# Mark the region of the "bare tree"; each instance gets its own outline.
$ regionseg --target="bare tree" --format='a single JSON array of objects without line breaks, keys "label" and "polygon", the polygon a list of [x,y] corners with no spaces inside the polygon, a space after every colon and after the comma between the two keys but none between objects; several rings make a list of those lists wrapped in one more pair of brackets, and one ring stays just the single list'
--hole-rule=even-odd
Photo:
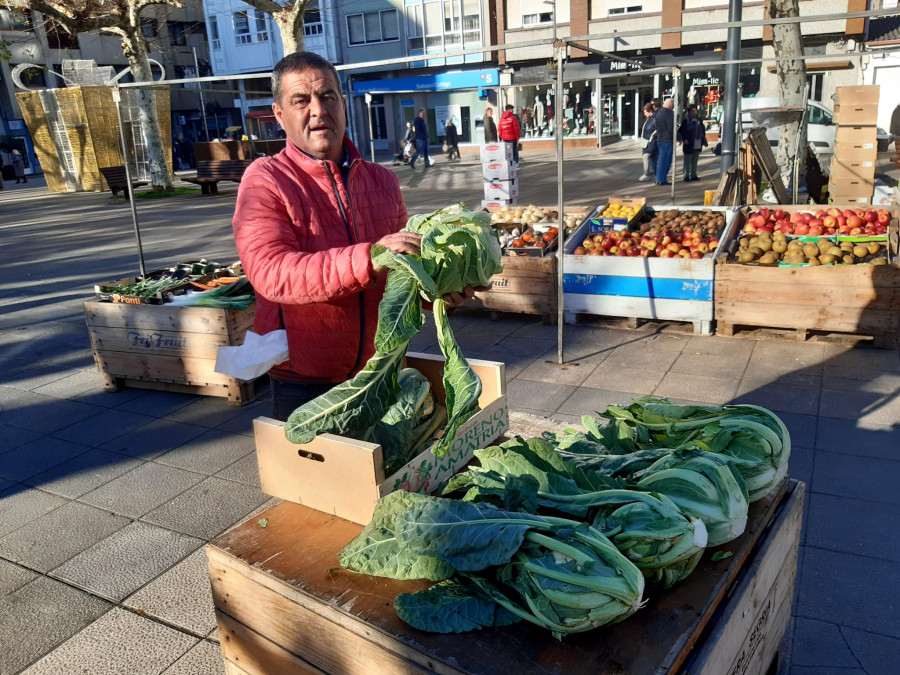
[{"label": "bare tree", "polygon": [[278,27],[283,46],[283,55],[305,50],[305,42],[303,28],[303,18],[306,11],[314,0],[295,0],[289,1],[263,0],[242,0],[242,1],[260,11],[270,14]]},{"label": "bare tree", "polygon": [[[777,24],[772,26],[774,52],[778,60],[776,68],[781,105],[785,107],[806,107],[807,76],[803,56],[801,29],[799,22],[788,24]],[[807,128],[804,118],[804,124],[798,115],[779,127],[779,143],[776,156],[776,160],[786,185],[793,180],[794,163],[796,162],[798,175],[804,175],[806,171]],[[768,0],[767,5],[769,18],[799,17],[798,0]]]},{"label": "bare tree", "polygon": [[[148,46],[142,33],[141,13],[151,5],[182,6],[182,0],[24,0],[24,5],[42,14],[61,28],[73,35],[96,30],[117,35],[121,38],[123,52],[128,61],[135,81],[153,81],[148,52]],[[155,96],[153,90],[141,88],[138,93],[140,117],[146,136],[151,183],[155,190],[172,190],[165,154]]]}]

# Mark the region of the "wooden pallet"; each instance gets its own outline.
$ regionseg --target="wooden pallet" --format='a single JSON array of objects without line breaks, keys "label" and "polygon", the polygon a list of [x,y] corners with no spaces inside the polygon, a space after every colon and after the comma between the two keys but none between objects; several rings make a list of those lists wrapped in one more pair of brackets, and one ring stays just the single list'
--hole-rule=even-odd
[{"label": "wooden pallet", "polygon": [[245,310],[101,302],[84,302],[84,311],[96,364],[104,378],[107,390],[114,391],[127,387],[161,390],[227,398],[229,404],[242,405],[253,399],[260,393],[253,381],[240,380],[214,371],[218,347],[240,345],[255,316],[255,304]]},{"label": "wooden pallet", "polygon": [[750,144],[755,160],[768,184],[773,191],[779,204],[789,204],[793,202],[782,181],[781,175],[764,128],[755,128],[749,133],[747,142]]},{"label": "wooden pallet", "polygon": [[716,323],[716,335],[722,337],[732,337],[758,340],[821,343],[849,345],[860,344],[869,344],[876,347],[889,349],[897,347],[896,337],[886,333],[880,333],[865,335],[860,334],[823,331],[803,328],[776,328],[761,326],[745,325],[721,321]]}]

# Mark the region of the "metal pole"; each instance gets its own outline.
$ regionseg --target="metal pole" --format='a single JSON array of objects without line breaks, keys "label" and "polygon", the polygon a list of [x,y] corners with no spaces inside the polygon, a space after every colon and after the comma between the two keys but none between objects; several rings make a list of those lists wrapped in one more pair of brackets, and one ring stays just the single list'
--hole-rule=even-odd
[{"label": "metal pole", "polygon": [[[199,89],[199,93],[201,108],[201,112],[203,119],[206,143],[210,141],[204,94],[201,86]],[[199,67],[196,49],[194,46],[192,49],[195,68],[195,72],[199,78]]]},{"label": "metal pole", "polygon": [[[741,43],[741,30],[740,26],[728,28],[726,60],[730,63],[726,65],[725,78],[725,97],[720,128],[722,135],[721,160],[721,173],[722,175],[736,163],[736,126],[737,122],[736,115],[738,104],[739,64],[735,62],[740,59]],[[742,21],[742,0],[729,0],[729,23]]]},{"label": "metal pole", "polygon": [[375,149],[373,133],[372,110],[372,95],[366,92],[365,97],[368,113],[368,124],[370,144],[370,160],[373,164],[375,161]]},{"label": "metal pole", "polygon": [[119,127],[121,145],[124,161],[127,185],[125,189],[128,197],[131,209],[135,235],[138,250],[139,260],[139,268],[142,277],[146,275],[139,225],[132,185],[132,178],[131,174],[126,141],[120,103],[121,96],[119,88],[113,88],[112,91],[113,98],[116,105],[117,118]]},{"label": "metal pole", "polygon": [[564,294],[563,290],[564,268],[565,223],[564,204],[564,161],[563,122],[564,114],[562,109],[564,74],[563,75],[566,50],[565,44],[555,45],[557,64],[557,77],[555,103],[556,143],[558,194],[558,244],[556,253],[558,268],[557,293],[558,315],[558,364],[564,363]]},{"label": "metal pole", "polygon": [[[681,84],[680,79],[680,68],[673,68],[673,140],[671,169],[672,171],[672,177],[670,191],[673,206],[676,202],[677,165],[676,162],[677,156],[679,120],[681,112],[680,95]],[[682,164],[684,161],[684,155],[682,152]]]}]

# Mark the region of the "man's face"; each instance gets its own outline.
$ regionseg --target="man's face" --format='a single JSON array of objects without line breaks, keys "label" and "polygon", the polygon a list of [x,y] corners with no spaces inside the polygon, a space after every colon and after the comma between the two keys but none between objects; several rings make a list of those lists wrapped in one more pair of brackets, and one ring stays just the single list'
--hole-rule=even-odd
[{"label": "man's face", "polygon": [[417,116],[423,119],[424,119],[426,115],[425,111],[420,111]]},{"label": "man's face", "polygon": [[489,117],[492,117],[492,109],[488,109],[485,111],[485,115]]},{"label": "man's face", "polygon": [[278,121],[284,129],[289,140],[301,150],[320,159],[339,161],[342,155],[343,139],[347,127],[340,87],[329,70],[312,68],[299,72],[288,72],[282,78],[282,91],[281,100],[273,103],[273,111]]}]

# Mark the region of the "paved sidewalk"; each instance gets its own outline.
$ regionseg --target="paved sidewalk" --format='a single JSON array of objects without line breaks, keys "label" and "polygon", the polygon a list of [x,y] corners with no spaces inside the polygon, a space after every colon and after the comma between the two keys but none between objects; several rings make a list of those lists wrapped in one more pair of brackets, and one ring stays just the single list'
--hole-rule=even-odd
[{"label": "paved sidewalk", "polygon": [[[271,410],[267,396],[237,409],[216,398],[135,389],[105,394],[92,356],[82,308],[95,282],[135,275],[138,263],[128,202],[112,202],[109,194],[49,194],[38,176],[0,191],[0,643],[0,674],[223,674],[203,547],[210,539],[273,502],[259,489],[251,427],[252,419]],[[809,484],[793,621],[782,650],[782,672],[798,675],[894,675],[900,662],[900,529],[900,359],[897,352],[835,344],[778,342],[691,335],[684,326],[651,324],[640,330],[620,330],[598,320],[564,328],[566,365],[557,365],[557,328],[523,315],[493,320],[477,311],[458,311],[450,318],[465,355],[506,362],[510,407],[565,422],[646,393],[705,403],[754,402],[779,412],[789,427],[794,446],[789,474]],[[230,224],[236,190],[223,185],[218,196],[188,195],[161,200],[137,200],[147,270],[200,256],[226,262],[236,259]],[[637,144],[626,142],[598,151],[567,153],[566,203],[597,204],[612,195],[647,196],[650,203],[669,204],[665,189],[635,181],[641,170]],[[480,167],[465,154],[462,162],[415,169],[396,167],[411,214],[460,201],[480,203]],[[556,165],[550,154],[522,155],[521,204],[556,203]],[[704,154],[700,183],[678,184],[677,205],[701,204],[703,190],[716,187],[719,158]],[[438,351],[431,324],[412,344],[416,350]]]}]

